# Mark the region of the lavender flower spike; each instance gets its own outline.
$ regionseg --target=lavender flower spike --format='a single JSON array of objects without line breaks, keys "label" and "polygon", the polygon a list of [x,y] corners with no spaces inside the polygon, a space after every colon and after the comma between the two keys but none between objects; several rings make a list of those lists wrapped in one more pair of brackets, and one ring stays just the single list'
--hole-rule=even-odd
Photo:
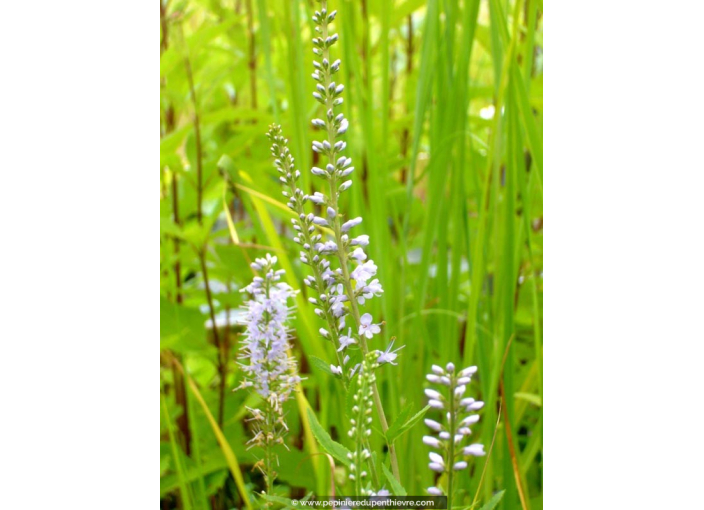
[{"label": "lavender flower spike", "polygon": [[[296,234],[293,240],[303,247],[300,260],[312,269],[313,274],[305,279],[305,283],[319,295],[320,299],[312,298],[311,302],[316,306],[315,313],[326,321],[326,328],[320,328],[321,335],[332,342],[336,349],[340,343],[339,326],[347,312],[336,294],[336,274],[331,268],[329,256],[338,250],[338,245],[332,241],[322,242],[322,235],[315,232],[317,228],[328,225],[328,220],[312,213],[306,213],[305,206],[308,201],[325,209],[329,199],[322,193],[316,192],[312,195],[307,195],[298,186],[299,172],[295,167],[295,161],[288,147],[288,140],[283,137],[280,125],[271,125],[267,135],[272,142],[271,150],[275,165],[286,188],[283,194],[288,199],[287,206],[297,214],[291,221]],[[333,366],[340,367],[344,365],[342,351],[336,351],[337,359]],[[326,176],[326,170],[314,168],[312,173],[322,176]],[[346,374],[341,374],[346,385]],[[322,299],[329,295],[332,299]]]},{"label": "lavender flower spike", "polygon": [[254,278],[253,282],[241,291],[250,294],[244,324],[246,329],[240,357],[242,369],[245,375],[244,381],[237,389],[250,388],[263,398],[261,409],[249,409],[252,416],[249,421],[253,422],[254,437],[249,441],[250,447],[257,446],[265,450],[264,464],[258,464],[265,477],[268,494],[276,476],[274,469],[275,456],[272,451],[272,447],[278,444],[286,446],[283,439],[288,430],[283,406],[301,379],[298,375],[295,359],[289,356],[289,331],[287,325],[291,309],[288,304],[289,299],[294,297],[297,292],[280,280],[284,270],[273,270],[277,259],[267,254],[265,258],[259,258],[251,265],[254,269],[262,271],[264,276]]}]

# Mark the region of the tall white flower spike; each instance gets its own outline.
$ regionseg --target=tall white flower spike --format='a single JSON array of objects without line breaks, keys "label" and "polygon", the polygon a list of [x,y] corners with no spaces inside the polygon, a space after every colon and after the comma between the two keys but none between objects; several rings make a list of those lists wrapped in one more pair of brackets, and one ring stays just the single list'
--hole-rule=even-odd
[{"label": "tall white flower spike", "polygon": [[426,376],[428,381],[439,385],[438,389],[428,388],[424,390],[430,407],[442,411],[442,422],[429,419],[423,420],[434,435],[423,436],[423,443],[437,450],[429,453],[429,469],[437,473],[446,474],[446,491],[434,485],[426,489],[428,494],[436,496],[447,494],[449,509],[452,502],[454,472],[466,469],[469,463],[461,457],[484,456],[483,445],[477,443],[462,447],[465,440],[471,433],[469,426],[479,422],[479,415],[467,413],[480,409],[484,403],[463,397],[471,377],[477,371],[475,366],[456,372],[454,364],[448,363],[445,368],[435,365],[431,367],[431,374]]}]

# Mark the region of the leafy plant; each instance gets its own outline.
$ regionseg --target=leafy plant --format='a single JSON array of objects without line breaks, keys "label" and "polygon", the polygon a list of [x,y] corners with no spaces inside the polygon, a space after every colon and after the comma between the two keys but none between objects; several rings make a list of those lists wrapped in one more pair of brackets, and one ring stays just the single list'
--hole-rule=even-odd
[{"label": "leafy plant", "polygon": [[[384,488],[395,494],[420,494],[433,483],[419,421],[438,417],[419,400],[427,386],[424,376],[439,361],[479,367],[469,392],[486,403],[472,434],[488,453],[455,474],[454,508],[541,508],[542,493],[542,2],[531,0],[427,0],[338,1],[335,25],[340,40],[331,49],[343,63],[331,79],[346,86],[343,96],[347,129],[339,139],[335,123],[334,142],[348,142],[344,157],[354,160],[354,185],[339,195],[332,223],[323,204],[305,202],[306,212],[329,222],[314,231],[341,247],[334,229],[357,217],[365,220],[350,231],[370,238],[364,252],[373,262],[384,292],[351,310],[341,331],[338,317],[316,317],[318,293],[301,282],[316,271],[301,261],[291,222],[301,215],[275,199],[281,185],[269,162],[270,142],[263,135],[270,124],[280,125],[301,174],[295,185],[306,196],[322,192],[332,201],[328,182],[306,171],[314,166],[326,172],[331,156],[310,150],[309,140],[331,141],[326,109],[308,94],[311,38],[322,37],[312,16],[323,8],[307,0],[237,0],[198,2],[170,0],[161,2],[161,167],[161,448],[161,508],[238,508],[260,504],[284,505],[307,494],[353,493],[348,454],[357,450],[357,439],[347,436],[359,373],[349,374],[365,357],[360,340],[368,341],[378,397],[368,440],[374,492]],[[296,290],[290,354],[297,359],[303,380],[286,412],[289,451],[280,447],[276,484],[265,499],[254,496],[266,489],[265,478],[254,466],[259,458],[246,444],[254,434],[245,409],[259,404],[259,397],[231,389],[241,385],[245,375],[235,360],[243,339],[241,290],[255,276],[249,264],[266,253],[277,256],[285,282]],[[308,120],[312,114],[324,122],[322,140]],[[378,325],[370,340],[358,332],[365,314],[364,326]],[[338,253],[324,254],[334,268],[342,269]],[[348,299],[358,291],[355,280],[342,290]],[[390,446],[397,453],[398,473],[391,463]],[[382,409],[389,428],[382,426],[377,407]],[[336,463],[332,472],[326,454],[328,450]],[[338,187],[351,177],[334,177]],[[350,275],[358,263],[347,260]]]}]

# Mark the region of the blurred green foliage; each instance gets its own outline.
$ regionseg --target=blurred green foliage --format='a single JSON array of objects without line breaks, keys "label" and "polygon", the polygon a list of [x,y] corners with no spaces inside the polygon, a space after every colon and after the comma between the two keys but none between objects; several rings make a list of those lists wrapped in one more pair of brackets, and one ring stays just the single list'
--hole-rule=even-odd
[{"label": "blurred green foliage", "polygon": [[[375,348],[383,348],[393,336],[403,346],[398,366],[384,366],[377,375],[389,422],[416,414],[424,407],[424,376],[432,363],[476,364],[480,369],[469,393],[487,403],[473,434],[492,454],[472,462],[458,482],[465,505],[489,502],[496,491],[506,490],[496,508],[542,508],[542,0],[331,0],[330,8],[339,10],[337,56],[342,59],[341,80],[346,87],[344,111],[349,120],[348,151],[358,169],[343,207],[351,217],[361,214],[385,294],[371,302],[369,310],[386,324]],[[312,184],[307,171],[315,161],[310,120],[318,109],[312,96],[312,0],[172,0],[161,3],[161,164],[160,168],[161,262],[161,508],[242,508],[261,504],[262,476],[253,467],[258,452],[245,449],[249,436],[244,407],[257,399],[232,390],[242,378],[236,362],[241,327],[234,324],[243,296],[237,291],[253,278],[248,261],[268,251],[279,256],[290,284],[299,289],[308,267],[300,265],[265,134],[269,123],[281,123],[308,189]],[[337,381],[319,366],[333,359],[334,348],[316,334],[320,324],[302,295],[298,301],[294,350],[305,376],[304,393],[289,408],[289,452],[281,448],[277,496],[298,498],[310,493],[329,494],[332,475],[339,494],[345,494],[345,465],[337,461],[332,474],[304,411],[310,404],[316,421],[334,440],[346,444],[345,395]],[[400,457],[402,485],[410,495],[421,495],[432,482],[421,423],[399,434],[395,441]]]}]

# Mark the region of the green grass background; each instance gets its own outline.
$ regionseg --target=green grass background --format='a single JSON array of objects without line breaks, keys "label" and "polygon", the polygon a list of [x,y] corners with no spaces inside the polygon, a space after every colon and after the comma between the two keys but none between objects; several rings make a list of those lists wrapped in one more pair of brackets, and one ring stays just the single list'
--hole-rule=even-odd
[{"label": "green grass background", "polygon": [[[492,455],[474,460],[459,479],[462,506],[485,504],[496,491],[506,490],[497,508],[542,508],[542,0],[330,0],[330,8],[339,10],[335,26],[341,37],[332,54],[343,61],[339,81],[345,84],[343,111],[349,119],[348,154],[355,163],[354,185],[342,203],[349,216],[364,216],[359,232],[371,235],[370,256],[376,261],[385,293],[366,308],[386,325],[371,347],[382,348],[394,337],[403,348],[398,365],[380,368],[377,378],[389,422],[424,408],[424,376],[434,362],[480,367],[469,393],[487,403],[473,432]],[[208,316],[237,310],[244,297],[237,291],[253,277],[248,261],[269,251],[278,256],[290,284],[299,289],[308,267],[300,265],[265,134],[270,122],[282,123],[307,189],[313,184],[307,171],[313,163],[311,118],[319,111],[312,95],[311,15],[317,4],[309,0],[169,1],[161,5],[160,48],[160,169],[161,429],[161,508],[242,508],[259,504],[252,492],[262,490],[262,477],[254,467],[257,451],[246,449],[245,406],[257,402],[244,392],[231,392],[242,378],[236,363],[240,327],[209,329],[203,325]],[[331,476],[345,495],[344,465],[333,468],[312,435],[305,409],[310,406],[322,427],[345,445],[348,425],[344,417],[345,395],[340,383],[319,368],[320,360],[333,360],[334,348],[316,333],[321,324],[301,294],[296,312],[294,350],[306,378],[303,393],[289,407],[289,451],[281,450],[277,495],[288,497],[330,493]],[[421,495],[432,482],[421,423],[397,439],[403,485],[409,495]]]}]

